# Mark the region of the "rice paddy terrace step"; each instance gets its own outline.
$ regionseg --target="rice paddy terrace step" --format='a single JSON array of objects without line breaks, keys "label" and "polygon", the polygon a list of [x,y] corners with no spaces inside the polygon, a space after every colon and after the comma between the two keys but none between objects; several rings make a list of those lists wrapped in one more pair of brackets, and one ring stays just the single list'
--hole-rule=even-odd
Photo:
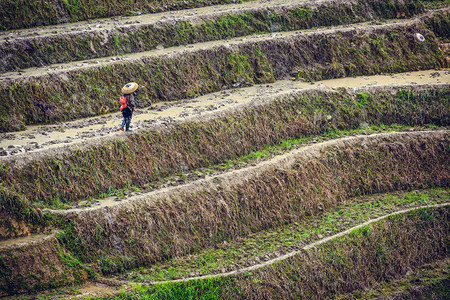
[{"label": "rice paddy terrace step", "polygon": [[[23,129],[25,124],[53,123],[102,114],[111,111],[117,111],[117,96],[124,81],[135,80],[146,87],[138,105],[144,107],[155,101],[168,100],[178,100],[217,91],[237,85],[243,86],[258,83],[264,83],[293,76],[304,80],[316,80],[339,77],[397,72],[436,68],[446,65],[434,35],[419,21],[406,20],[379,25],[363,24],[325,29],[254,36],[243,38],[230,39],[225,43],[216,41],[133,54],[119,58],[104,58],[99,60],[65,64],[49,68],[27,69],[20,74],[10,74],[0,80],[0,92],[7,95],[7,101],[2,102],[0,132]],[[416,41],[414,32],[421,32],[425,37],[425,42]],[[12,102],[15,107],[14,114],[8,114]]]},{"label": "rice paddy terrace step", "polygon": [[275,0],[273,1],[256,1],[238,5],[216,6],[162,13],[90,21],[79,23],[12,31],[0,32],[0,73],[32,67],[118,55],[146,51],[157,48],[164,48],[213,40],[219,40],[258,33],[296,30],[315,27],[347,24],[375,20],[411,17],[424,11],[417,1],[371,1],[363,0],[341,1],[332,0],[326,1],[297,1]]},{"label": "rice paddy terrace step", "polygon": [[45,289],[53,288],[58,286],[81,282],[87,279],[88,275],[87,269],[81,265],[82,264],[65,251],[63,246],[58,242],[54,232],[47,234],[37,234],[9,240],[0,241],[0,296],[4,296],[13,294]]},{"label": "rice paddy terrace step", "polygon": [[[445,248],[445,233],[448,228],[448,202],[447,204],[427,207],[419,207],[385,216],[337,234],[306,246],[301,250],[286,254],[276,259],[232,272],[170,281],[163,283],[154,282],[153,285],[145,285],[127,291],[129,295],[151,296],[156,297],[171,293],[192,296],[207,293],[218,298],[231,297],[237,299],[256,299],[260,297],[271,299],[287,299],[308,298],[312,295],[343,296],[353,299],[351,293],[358,293],[376,286],[380,279],[367,280],[372,276],[382,276],[384,281],[391,282],[409,276],[412,271],[426,264],[428,268],[433,268],[435,261],[438,266],[448,264]],[[426,242],[418,243],[416,239],[427,239],[425,231],[433,235],[431,228],[435,228],[437,239],[427,251],[419,251]],[[380,247],[388,251],[391,259],[378,256]],[[352,284],[352,278],[356,277],[363,280],[363,284]],[[425,219],[438,216],[432,226]],[[336,277],[340,277],[340,284],[334,285]],[[408,260],[403,260],[405,253],[409,253]],[[125,286],[131,282],[121,281]],[[414,235],[410,233],[419,229]],[[116,284],[120,281],[109,281]],[[437,282],[443,279],[435,278]],[[411,239],[405,238],[407,234]]]},{"label": "rice paddy terrace step", "polygon": [[[269,228],[279,228],[334,209],[360,193],[366,195],[389,191],[450,186],[448,8],[428,12],[415,0],[292,1],[293,0],[252,1],[244,3],[154,14],[97,19],[99,17],[120,14],[131,7],[119,6],[110,11],[99,11],[105,8],[102,1],[93,13],[75,11],[73,7],[62,8],[55,15],[54,6],[59,0],[43,6],[42,12],[52,17],[45,21],[55,24],[68,19],[61,18],[69,8],[71,21],[94,18],[94,21],[0,32],[0,93],[7,96],[0,106],[0,296],[79,283],[99,273],[104,275],[130,268],[168,261],[171,258],[195,254],[226,241],[235,241]],[[117,98],[125,81],[136,81],[144,87],[133,122],[136,130],[131,134],[118,133],[114,124],[119,122]],[[328,132],[402,123],[402,126],[423,126],[409,131],[340,138],[295,146],[290,152],[292,139],[313,137]],[[264,160],[254,160],[243,167],[225,167],[212,175],[198,174],[198,169],[216,167],[272,145],[286,144],[281,154]],[[282,278],[278,267],[246,270],[255,273],[256,282],[241,284],[245,288],[264,278]],[[279,263],[289,273],[289,265],[308,266],[302,251]],[[428,211],[418,219],[433,222],[445,213],[441,207]],[[11,22],[0,22],[2,27],[34,27],[37,23],[21,23],[11,14]],[[213,5],[230,1],[195,1],[195,6]],[[145,6],[146,1],[134,1],[151,12],[170,9]],[[23,3],[23,13],[29,13],[37,2]],[[419,254],[420,264],[433,257]],[[182,8],[194,6],[194,2],[184,1]],[[238,274],[237,285],[246,279]],[[426,226],[410,226],[422,231]],[[426,130],[437,125],[440,130]]]},{"label": "rice paddy terrace step", "polygon": [[450,206],[450,203],[441,203],[443,204],[438,204],[422,206],[401,210],[372,219],[343,231],[326,237],[304,246],[299,249],[282,254],[278,252],[278,256],[259,263],[256,263],[250,266],[237,269],[232,271],[208,275],[204,275],[164,281],[135,282],[130,282],[122,281],[123,284],[128,284],[128,285],[141,283],[148,284],[162,284],[172,282],[172,283],[179,282],[184,282],[192,280],[202,280],[210,278],[214,278],[237,275],[238,274],[244,274],[254,270],[260,269],[290,258],[304,252],[304,250],[310,250],[336,239],[350,234],[356,230],[366,227],[371,224],[395,216],[426,208],[441,208]]},{"label": "rice paddy terrace step", "polygon": [[[208,271],[208,266],[202,266],[200,271],[191,274],[183,273],[186,266],[183,260],[191,262],[187,264],[200,264],[209,263],[213,265],[223,263],[220,259],[221,253],[225,252],[236,253],[242,248],[251,255],[252,248],[261,243],[252,243],[252,239],[264,239],[263,243],[271,243],[265,239],[264,234],[274,236],[275,232],[261,232],[251,238],[246,238],[221,244],[212,249],[205,249],[184,258],[182,257],[172,260],[169,268],[174,275],[170,275],[164,262],[159,263],[148,268],[141,268],[118,274],[111,279],[99,276],[94,279],[96,283],[91,283],[80,285],[65,291],[61,289],[55,292],[49,291],[38,296],[52,298],[53,295],[63,295],[64,299],[74,295],[78,297],[89,296],[97,296],[118,295],[120,286],[123,295],[124,288],[130,294],[136,293],[131,286],[144,285],[157,286],[161,284],[169,286],[178,283],[192,285],[198,280],[219,279],[223,277],[229,277],[233,280],[243,275],[247,276],[254,276],[260,273],[270,273],[286,260],[295,260],[307,253],[314,255],[322,248],[339,242],[339,238],[347,241],[361,232],[372,233],[384,222],[404,222],[401,230],[407,231],[412,220],[418,216],[423,220],[444,213],[449,204],[444,202],[425,205],[420,201],[433,201],[437,194],[429,194],[430,198],[425,199],[426,191],[416,191],[412,193],[397,193],[398,199],[389,201],[381,199],[391,198],[391,195],[379,195],[375,197],[366,197],[365,202],[348,203],[344,206],[338,206],[335,212],[325,212],[317,217],[316,221],[312,218],[301,222],[288,225],[289,229],[283,229],[294,231],[298,227],[303,236],[308,232],[315,232],[325,224],[330,217],[340,216],[348,222],[348,216],[355,217],[354,224],[346,222],[341,229],[333,228],[333,232],[327,232],[325,239],[322,235],[312,234],[312,238],[298,247],[294,245],[266,255],[260,259],[255,259],[246,267],[231,263],[237,258],[230,254],[229,258],[232,268],[225,266],[216,266],[217,271],[213,268]],[[433,263],[436,259],[437,255],[445,258],[439,251],[433,254],[433,259],[423,256],[417,261],[413,259],[409,261],[410,265],[407,266],[408,274],[416,267],[428,263]],[[391,223],[391,227],[386,227],[383,233],[388,240],[384,245],[389,247],[392,242],[389,236],[398,234],[394,231]],[[359,206],[365,206],[364,211],[369,216],[367,222],[364,215],[361,219],[357,216],[363,212],[354,209]],[[406,276],[403,270],[390,277],[389,281]],[[422,224],[421,228],[416,234],[419,239],[426,234],[420,231],[428,224]],[[435,231],[430,236],[439,236],[443,232],[435,225]],[[417,255],[417,251],[411,251],[415,246],[408,245],[411,258]],[[379,211],[384,203],[387,207],[389,213]],[[164,274],[161,279],[169,278],[167,280],[157,280],[151,279],[159,275]],[[411,198],[412,194],[418,194],[416,201]],[[176,277],[180,274],[184,274],[182,278]],[[204,257],[201,263],[197,260]],[[405,203],[406,198],[411,203]],[[307,272],[304,276],[311,276]],[[299,227],[305,227],[303,231]],[[225,268],[221,272],[219,268]],[[203,271],[203,275],[197,276]],[[437,218],[431,219],[436,222]],[[276,234],[281,236],[282,232]]]},{"label": "rice paddy terrace step", "polygon": [[[385,75],[365,76],[309,82],[289,80],[281,80],[272,83],[234,89],[208,94],[192,99],[185,99],[179,102],[171,102],[159,103],[147,108],[137,109],[133,117],[132,127],[135,133],[157,127],[158,125],[206,119],[205,115],[212,115],[245,106],[263,103],[271,99],[287,98],[297,92],[310,93],[316,90],[347,90],[359,93],[365,91],[369,93],[382,89],[395,91],[401,89],[406,90],[417,89],[422,90],[447,89],[450,81],[450,69],[442,69]],[[75,147],[80,148],[90,140],[89,144],[96,140],[103,142],[107,139],[119,139],[124,137],[123,133],[117,130],[123,116],[119,113],[111,113],[104,116],[63,123],[56,125],[31,126],[25,131],[0,134],[0,162],[6,162],[12,155],[18,160],[24,159],[29,161],[43,155],[50,149],[54,152],[60,154]]]},{"label": "rice paddy terrace step", "polygon": [[[74,140],[65,147],[66,137],[61,145],[55,141],[40,145],[38,151],[15,153],[1,158],[1,176],[4,189],[3,196],[17,205],[10,208],[17,211],[19,203],[39,203],[49,205],[54,202],[73,203],[110,192],[111,188],[140,187],[155,183],[169,176],[223,163],[262,149],[272,144],[280,144],[283,140],[310,136],[337,130],[352,130],[385,124],[403,124],[409,126],[433,124],[440,126],[448,126],[449,118],[448,107],[448,84],[412,85],[369,87],[356,90],[342,89],[333,90],[319,84],[319,88],[294,90],[279,94],[280,90],[289,86],[290,82],[282,82],[262,89],[250,88],[249,94],[244,94],[242,103],[228,103],[233,106],[217,112],[206,110],[201,116],[195,115],[185,118],[179,123],[175,120],[171,121],[170,111],[161,124],[153,124],[130,135],[121,134],[94,138],[90,142]],[[404,74],[404,78],[431,82],[442,77],[426,73]],[[367,78],[361,80],[372,83],[384,77]],[[39,139],[49,130],[44,130],[39,137],[26,137]],[[128,168],[124,169],[121,162],[127,160]],[[329,81],[328,85],[341,85],[337,82]],[[127,177],[127,181],[122,180],[118,173]],[[13,143],[19,144],[20,140],[12,139]],[[274,95],[268,95],[267,91],[272,91]],[[80,174],[74,170],[83,170]]]},{"label": "rice paddy terrace step", "polygon": [[223,274],[233,271],[242,271],[269,261],[274,262],[277,258],[295,253],[302,249],[309,249],[314,242],[320,240],[331,239],[335,235],[346,231],[350,228],[359,224],[403,210],[419,206],[447,203],[450,196],[447,189],[439,190],[432,189],[409,192],[399,192],[359,197],[355,197],[332,209],[324,211],[317,215],[306,217],[300,221],[281,227],[266,230],[234,240],[221,243],[211,248],[206,248],[191,254],[177,257],[156,263],[147,268],[140,268],[114,275],[114,279],[145,283],[167,281],[208,275]]},{"label": "rice paddy terrace step", "polygon": [[[44,216],[50,216],[62,230],[58,234],[58,240],[52,238],[51,253],[59,253],[58,258],[71,268],[68,272],[77,273],[68,280],[81,281],[86,279],[88,272],[78,260],[68,254],[77,252],[77,257],[86,263],[101,266],[107,272],[139,265],[145,261],[154,262],[161,259],[191,252],[191,247],[198,249],[223,241],[223,235],[243,236],[267,227],[279,226],[279,222],[294,222],[305,216],[334,207],[358,191],[363,194],[398,189],[445,185],[449,182],[448,155],[441,151],[448,143],[448,131],[428,132],[396,133],[346,138],[305,147],[254,166],[203,179],[186,185],[158,190],[150,193],[129,197],[119,202],[114,199],[104,199],[97,206],[60,211],[45,210]],[[20,278],[12,282],[23,282],[20,286],[8,284],[4,289],[17,292],[61,285],[60,281],[40,274],[40,285],[33,284],[34,276],[22,278],[21,274],[13,273]],[[21,256],[11,255],[12,260],[2,267],[7,271],[14,268],[6,267],[29,255],[34,258],[33,250],[26,249]],[[24,274],[35,274],[27,268],[35,266],[41,272],[43,267],[37,263],[24,266]],[[0,243],[18,245],[20,240]],[[300,183],[298,187],[289,186],[295,182]],[[277,196],[289,197],[277,201]],[[404,178],[401,174],[415,174]],[[359,177],[361,185],[354,181]],[[345,166],[346,171],[336,166]],[[51,254],[44,253],[43,258]],[[290,196],[290,191],[297,191]],[[370,162],[375,158],[376,164]],[[281,194],[277,189],[285,191]]]},{"label": "rice paddy terrace step", "polygon": [[[268,85],[258,85],[209,94],[193,99],[186,99],[180,102],[172,103],[160,103],[147,108],[137,110],[133,119],[132,127],[135,133],[178,122],[186,122],[207,119],[215,115],[231,110],[242,109],[242,107],[256,105],[277,99],[286,98],[300,92],[307,94],[322,90],[334,91],[341,90],[347,90],[356,94],[365,92],[371,93],[384,89],[394,92],[398,90],[446,90],[450,81],[450,73],[448,69],[436,71],[431,70],[388,75],[380,75],[328,80],[311,83],[288,80],[277,81]],[[60,155],[65,152],[70,152],[74,147],[79,149],[91,145],[100,145],[107,140],[115,140],[124,138],[124,134],[118,131],[118,125],[122,118],[121,114],[109,114],[105,116],[83,120],[64,123],[52,126],[32,126],[25,131],[0,134],[0,162],[6,162],[12,159],[25,163],[47,156],[54,154]]]},{"label": "rice paddy terrace step", "polygon": [[[308,137],[336,130],[352,130],[385,124],[401,124],[410,126],[434,124],[440,126],[448,126],[449,121],[448,104],[448,84],[439,84],[435,80],[445,79],[447,70],[433,73],[423,72],[414,74],[392,75],[398,79],[387,76],[355,78],[354,86],[359,86],[362,81],[370,85],[387,80],[399,83],[414,80],[413,84],[361,88],[356,90],[339,88],[334,90],[325,86],[343,87],[339,80],[325,82],[312,89],[296,89],[298,83],[288,81],[275,83],[271,86],[252,87],[238,90],[242,98],[241,104],[229,101],[222,111],[206,110],[203,114],[186,117],[178,115],[182,122],[176,120],[179,110],[163,112],[167,114],[160,124],[152,124],[132,134],[115,134],[96,137],[87,143],[84,136],[77,136],[64,147],[55,141],[39,146],[43,148],[35,151],[15,153],[0,158],[1,195],[5,200],[3,210],[16,219],[1,225],[6,237],[16,235],[13,223],[30,222],[29,227],[38,229],[46,226],[36,208],[60,205],[79,205],[80,201],[118,193],[123,189],[152,189],[178,176],[182,182],[186,172],[189,179],[197,177],[202,168],[216,167],[230,160],[235,160],[273,144],[278,145],[295,138]],[[41,137],[25,137],[39,140],[46,132],[54,138],[59,131],[53,133],[44,129]],[[215,101],[223,96],[218,94],[210,96]],[[421,81],[434,84],[417,85]],[[13,139],[13,143],[19,144],[21,140]],[[351,80],[343,86],[352,86]],[[206,107],[217,104],[206,103]],[[127,167],[122,166],[126,159]],[[231,99],[237,95],[230,94]]]},{"label": "rice paddy terrace step", "polygon": [[[287,222],[294,222],[304,217],[335,206],[357,193],[366,194],[431,186],[447,186],[450,181],[448,165],[449,156],[443,148],[448,142],[448,131],[396,133],[344,138],[304,147],[256,165],[210,177],[179,186],[163,188],[148,193],[127,197],[120,201],[114,198],[100,200],[90,208],[75,208],[61,211],[47,210],[46,212],[72,220],[61,240],[69,242],[76,237],[78,250],[83,250],[85,260],[91,262],[98,260],[109,265],[112,270],[150,263],[169,257],[186,254],[192,251],[267,228],[279,226]],[[428,149],[419,151],[426,144]]]},{"label": "rice paddy terrace step", "polygon": [[58,0],[50,2],[38,1],[28,1],[20,0],[18,1],[6,0],[0,3],[0,30],[31,27],[43,25],[50,25],[105,17],[127,15],[138,15],[145,13],[165,11],[229,3],[244,2],[240,0],[235,1],[231,0],[207,0],[195,1],[191,0],[181,1],[172,0],[162,1],[161,0],[151,1],[144,0],[131,2],[118,0],[114,1],[100,0],[102,1],[92,1],[88,0],[78,1],[70,1]]}]

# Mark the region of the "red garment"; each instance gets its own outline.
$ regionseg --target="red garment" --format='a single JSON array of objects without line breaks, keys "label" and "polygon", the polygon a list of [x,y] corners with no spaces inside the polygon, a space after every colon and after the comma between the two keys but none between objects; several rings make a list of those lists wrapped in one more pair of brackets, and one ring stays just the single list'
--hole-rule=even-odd
[{"label": "red garment", "polygon": [[127,101],[126,97],[122,96],[120,98],[120,103],[122,104],[120,108],[120,112],[121,111],[126,108],[127,108]]}]

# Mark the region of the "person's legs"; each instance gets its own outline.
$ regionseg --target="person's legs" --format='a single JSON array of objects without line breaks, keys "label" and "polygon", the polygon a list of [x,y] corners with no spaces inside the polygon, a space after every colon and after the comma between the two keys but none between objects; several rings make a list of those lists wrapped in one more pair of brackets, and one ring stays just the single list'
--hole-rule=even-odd
[{"label": "person's legs", "polygon": [[132,117],[130,116],[125,119],[126,121],[125,120],[126,131],[132,131],[128,128],[130,127],[131,119]]},{"label": "person's legs", "polygon": [[120,128],[120,130],[122,130],[123,131],[126,124],[126,118],[124,117],[122,124]]}]

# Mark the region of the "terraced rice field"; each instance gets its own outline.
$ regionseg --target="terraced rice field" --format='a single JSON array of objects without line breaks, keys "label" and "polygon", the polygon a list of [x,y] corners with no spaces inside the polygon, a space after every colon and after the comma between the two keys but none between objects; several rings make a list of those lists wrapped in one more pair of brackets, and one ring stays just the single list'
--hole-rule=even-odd
[{"label": "terraced rice field", "polygon": [[[6,0],[0,4],[0,134],[0,297],[19,299],[448,299],[449,273],[450,100],[449,1],[383,0],[132,1],[55,0],[51,2]],[[118,130],[122,121],[119,99],[123,84],[137,82],[140,88],[130,133]]]}]

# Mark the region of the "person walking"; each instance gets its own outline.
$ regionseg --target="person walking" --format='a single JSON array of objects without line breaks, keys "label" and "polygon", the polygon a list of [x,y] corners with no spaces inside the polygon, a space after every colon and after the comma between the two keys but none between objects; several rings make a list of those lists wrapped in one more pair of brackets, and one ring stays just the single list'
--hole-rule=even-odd
[{"label": "person walking", "polygon": [[121,107],[120,109],[124,118],[121,126],[119,130],[126,131],[131,131],[130,126],[132,115],[134,111],[135,107],[135,98],[137,95],[139,87],[137,83],[133,82],[125,85],[122,89],[123,96],[120,99]]}]

